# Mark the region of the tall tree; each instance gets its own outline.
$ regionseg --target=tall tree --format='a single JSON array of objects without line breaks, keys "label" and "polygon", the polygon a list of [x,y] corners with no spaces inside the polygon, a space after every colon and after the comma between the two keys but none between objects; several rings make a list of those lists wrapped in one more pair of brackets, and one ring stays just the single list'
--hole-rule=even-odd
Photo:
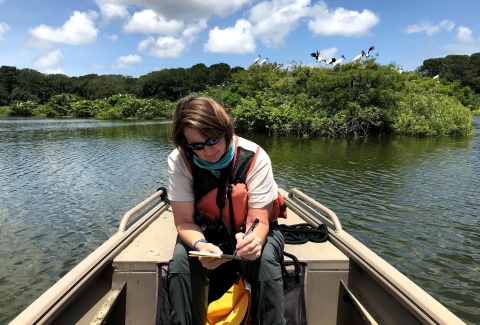
[{"label": "tall tree", "polygon": [[227,82],[231,82],[231,76],[232,72],[230,67],[228,64],[224,63],[220,63],[218,64],[214,64],[209,67],[210,75],[209,80],[208,82],[210,86],[214,86],[221,85]]},{"label": "tall tree", "polygon": [[17,69],[16,67],[8,66],[1,66],[0,69],[0,82],[9,95],[17,85]]},{"label": "tall tree", "polygon": [[188,78],[185,85],[191,92],[197,92],[205,90],[207,84],[209,80],[209,71],[205,64],[201,63],[195,65],[188,69],[187,74]]},{"label": "tall tree", "polygon": [[54,95],[55,94],[74,93],[74,88],[75,90],[74,84],[72,79],[67,76],[63,74],[51,74],[46,76],[46,80],[48,87]]}]

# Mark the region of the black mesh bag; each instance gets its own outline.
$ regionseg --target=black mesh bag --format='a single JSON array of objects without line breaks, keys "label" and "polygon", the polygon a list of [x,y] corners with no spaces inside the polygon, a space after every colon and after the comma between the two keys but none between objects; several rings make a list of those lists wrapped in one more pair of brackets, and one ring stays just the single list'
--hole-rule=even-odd
[{"label": "black mesh bag", "polygon": [[285,316],[286,324],[293,325],[306,325],[307,323],[305,300],[305,288],[304,284],[305,276],[305,265],[301,264],[295,256],[284,251],[284,255],[292,259],[287,265],[293,264],[295,271],[292,273],[288,273],[285,262],[282,257],[282,263],[281,261],[284,287],[284,294]]}]

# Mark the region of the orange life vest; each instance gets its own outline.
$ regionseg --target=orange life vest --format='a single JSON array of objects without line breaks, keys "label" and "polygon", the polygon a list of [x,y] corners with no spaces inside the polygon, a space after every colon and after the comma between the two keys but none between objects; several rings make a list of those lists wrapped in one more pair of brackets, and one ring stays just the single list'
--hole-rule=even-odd
[{"label": "orange life vest", "polygon": [[[235,151],[230,175],[227,184],[226,203],[222,210],[222,216],[226,221],[232,233],[238,232],[246,219],[248,212],[248,190],[246,184],[246,178],[253,168],[260,149],[258,145],[255,152],[246,149],[238,146],[239,138],[235,136]],[[194,178],[195,205],[196,211],[201,211],[207,220],[214,220],[218,221],[220,216],[220,210],[216,202],[220,178],[207,170],[198,167],[192,163],[190,163],[182,153],[182,156],[187,166]],[[274,203],[268,220],[273,221],[279,217],[286,218],[286,205],[282,197],[279,192],[277,198]],[[232,228],[230,215],[233,211],[234,221],[235,225]]]}]

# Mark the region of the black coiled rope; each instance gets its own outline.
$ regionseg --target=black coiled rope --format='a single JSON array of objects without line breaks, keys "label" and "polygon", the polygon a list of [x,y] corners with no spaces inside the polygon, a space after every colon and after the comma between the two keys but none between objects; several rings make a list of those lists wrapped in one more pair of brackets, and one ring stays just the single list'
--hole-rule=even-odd
[{"label": "black coiled rope", "polygon": [[328,231],[327,227],[323,224],[321,224],[316,228],[306,223],[298,224],[291,225],[279,224],[283,232],[285,240],[285,244],[303,244],[309,241],[319,243],[327,241],[328,237]]}]

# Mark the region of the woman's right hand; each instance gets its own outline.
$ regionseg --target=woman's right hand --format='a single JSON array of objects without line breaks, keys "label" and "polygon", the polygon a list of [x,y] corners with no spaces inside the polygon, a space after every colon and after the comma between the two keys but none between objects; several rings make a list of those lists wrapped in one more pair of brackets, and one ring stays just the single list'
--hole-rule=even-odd
[{"label": "woman's right hand", "polygon": [[[210,270],[214,269],[220,265],[228,261],[228,259],[213,258],[205,257],[199,257],[199,259],[203,267]],[[198,244],[197,245],[197,250],[201,252],[207,252],[211,253],[222,254],[223,253],[221,249],[217,246],[211,243],[200,243]]]}]

